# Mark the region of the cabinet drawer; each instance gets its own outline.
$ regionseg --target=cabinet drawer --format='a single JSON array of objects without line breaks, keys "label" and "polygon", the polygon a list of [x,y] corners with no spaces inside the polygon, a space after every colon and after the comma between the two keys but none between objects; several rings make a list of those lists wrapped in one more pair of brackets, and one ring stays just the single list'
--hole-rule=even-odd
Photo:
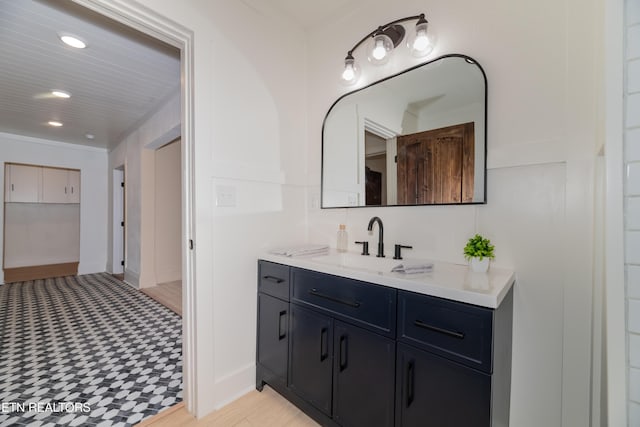
[{"label": "cabinet drawer", "polygon": [[290,267],[285,265],[264,261],[259,261],[258,268],[258,291],[284,300],[289,302],[289,286],[290,280],[289,275],[290,271]]},{"label": "cabinet drawer", "polygon": [[324,311],[334,316],[347,321],[356,322],[362,326],[389,337],[395,337],[396,314],[396,293],[395,289],[322,273],[297,268],[293,268],[291,273],[292,287],[292,301],[305,306]]},{"label": "cabinet drawer", "polygon": [[399,291],[398,295],[399,301],[398,307],[399,313],[399,340],[488,373],[492,373],[492,340],[493,310],[405,291]]}]

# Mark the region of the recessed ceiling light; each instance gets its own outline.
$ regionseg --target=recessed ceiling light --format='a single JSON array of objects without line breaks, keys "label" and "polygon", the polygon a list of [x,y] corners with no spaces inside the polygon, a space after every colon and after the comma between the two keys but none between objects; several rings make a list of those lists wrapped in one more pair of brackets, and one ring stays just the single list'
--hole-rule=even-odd
[{"label": "recessed ceiling light", "polygon": [[88,134],[85,134],[85,137],[90,140],[92,140],[96,137],[92,134],[90,133],[86,133]]},{"label": "recessed ceiling light", "polygon": [[71,94],[67,92],[59,90],[52,90],[51,93],[54,96],[60,98],[70,98],[71,96]]},{"label": "recessed ceiling light", "polygon": [[49,120],[48,125],[55,127],[60,127],[64,124],[58,121],[50,121]]},{"label": "recessed ceiling light", "polygon": [[75,48],[82,49],[87,47],[87,43],[76,36],[75,36],[68,34],[64,34],[60,33],[59,36],[60,40],[66,44],[70,46]]}]

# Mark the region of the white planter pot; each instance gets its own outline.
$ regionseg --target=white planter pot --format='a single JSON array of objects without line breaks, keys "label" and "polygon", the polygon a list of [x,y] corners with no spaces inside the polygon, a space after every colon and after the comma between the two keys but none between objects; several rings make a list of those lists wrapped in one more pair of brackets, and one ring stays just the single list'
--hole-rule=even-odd
[{"label": "white planter pot", "polygon": [[473,272],[484,273],[488,271],[489,267],[490,259],[486,257],[485,257],[481,260],[477,257],[473,257],[472,259],[471,257],[470,265]]}]

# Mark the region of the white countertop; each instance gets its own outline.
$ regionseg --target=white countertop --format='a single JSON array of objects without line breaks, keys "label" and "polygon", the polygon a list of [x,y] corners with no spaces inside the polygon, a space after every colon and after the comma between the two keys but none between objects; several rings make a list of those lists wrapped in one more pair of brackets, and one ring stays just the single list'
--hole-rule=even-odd
[{"label": "white countertop", "polygon": [[375,255],[362,260],[366,264],[375,265],[379,260],[381,268],[377,270],[368,265],[367,268],[343,265],[339,260],[348,258],[357,261],[358,254],[352,253],[340,254],[332,250],[328,256],[322,257],[290,257],[266,253],[259,257],[259,259],[367,282],[447,299],[472,304],[489,308],[497,308],[500,304],[514,283],[515,275],[513,271],[491,266],[487,273],[473,273],[467,265],[441,262],[433,262],[434,267],[431,273],[409,274],[390,272],[391,266],[406,262],[417,262],[411,259],[395,260],[388,258],[375,260]]}]

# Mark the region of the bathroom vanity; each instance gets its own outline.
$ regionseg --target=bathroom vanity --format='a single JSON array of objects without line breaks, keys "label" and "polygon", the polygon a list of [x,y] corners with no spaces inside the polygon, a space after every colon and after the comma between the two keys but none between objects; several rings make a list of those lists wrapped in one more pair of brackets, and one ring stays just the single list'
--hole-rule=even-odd
[{"label": "bathroom vanity", "polygon": [[268,254],[258,260],[257,389],[261,391],[266,383],[324,426],[507,426],[509,421],[511,362],[512,301],[513,271],[493,268],[487,273],[471,273],[466,265],[436,263],[432,273],[412,275],[392,272],[390,267],[403,261],[337,253],[313,258],[290,258]]}]

